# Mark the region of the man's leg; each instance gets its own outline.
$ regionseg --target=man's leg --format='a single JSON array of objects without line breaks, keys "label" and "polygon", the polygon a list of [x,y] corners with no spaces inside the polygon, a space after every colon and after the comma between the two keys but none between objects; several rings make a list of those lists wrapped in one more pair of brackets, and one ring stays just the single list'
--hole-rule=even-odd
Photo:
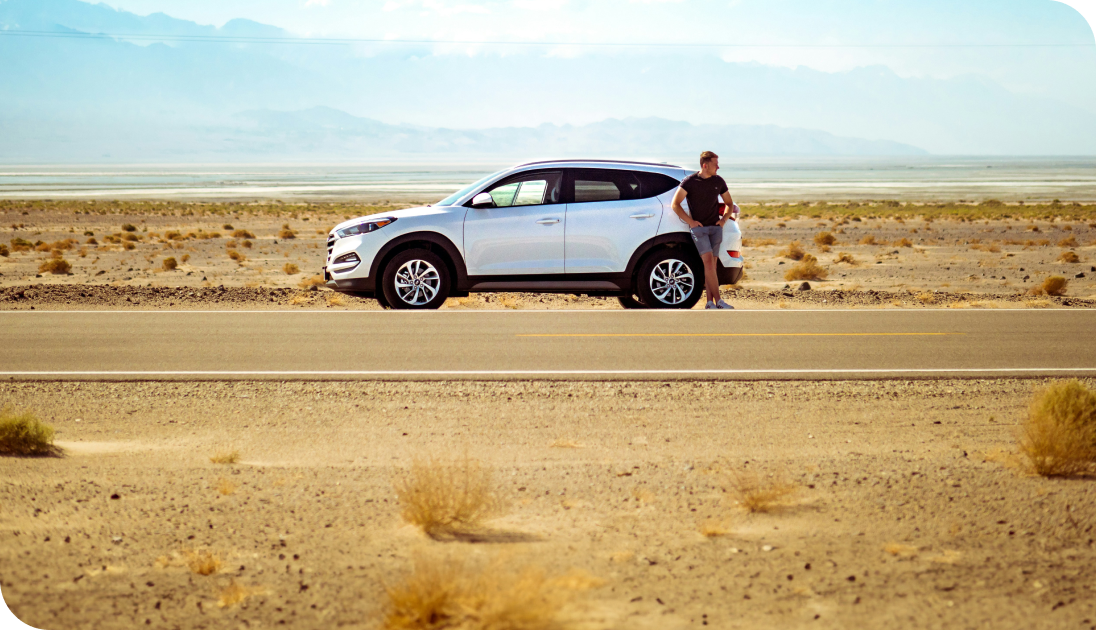
[{"label": "man's leg", "polygon": [[702,259],[705,269],[705,281],[707,297],[707,301],[712,302],[718,302],[720,298],[717,271],[716,257],[712,252],[702,254]]}]

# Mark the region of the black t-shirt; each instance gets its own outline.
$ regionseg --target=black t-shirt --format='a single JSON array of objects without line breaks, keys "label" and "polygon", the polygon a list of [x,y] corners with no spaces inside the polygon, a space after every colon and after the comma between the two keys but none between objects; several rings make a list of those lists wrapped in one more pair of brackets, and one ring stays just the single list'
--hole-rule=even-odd
[{"label": "black t-shirt", "polygon": [[715,226],[720,218],[718,210],[721,195],[729,190],[726,183],[719,175],[714,175],[706,179],[702,178],[698,172],[686,176],[679,186],[687,192],[686,198],[692,219],[699,222],[704,226]]}]

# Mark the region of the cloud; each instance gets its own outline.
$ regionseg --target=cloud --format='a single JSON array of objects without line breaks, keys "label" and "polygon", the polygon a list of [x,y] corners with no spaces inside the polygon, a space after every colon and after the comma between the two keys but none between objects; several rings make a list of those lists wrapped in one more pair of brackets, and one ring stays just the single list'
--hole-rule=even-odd
[{"label": "cloud", "polygon": [[481,14],[491,13],[486,7],[471,3],[451,2],[447,0],[387,0],[382,7],[382,11],[395,11],[407,8],[419,8],[424,13],[433,13],[441,15],[452,15],[464,13]]},{"label": "cloud", "polygon": [[305,3],[305,7],[316,6],[325,7],[330,6],[331,0],[307,0]]}]

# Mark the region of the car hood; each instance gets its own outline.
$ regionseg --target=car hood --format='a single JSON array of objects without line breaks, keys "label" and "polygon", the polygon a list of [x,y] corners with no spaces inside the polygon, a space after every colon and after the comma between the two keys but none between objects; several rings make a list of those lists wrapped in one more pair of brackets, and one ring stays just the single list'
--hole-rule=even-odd
[{"label": "car hood", "polygon": [[341,223],[332,228],[331,232],[361,223],[365,220],[372,220],[390,217],[398,219],[432,215],[443,214],[453,211],[453,207],[431,206],[422,206],[385,212],[381,212],[371,215],[355,218]]}]

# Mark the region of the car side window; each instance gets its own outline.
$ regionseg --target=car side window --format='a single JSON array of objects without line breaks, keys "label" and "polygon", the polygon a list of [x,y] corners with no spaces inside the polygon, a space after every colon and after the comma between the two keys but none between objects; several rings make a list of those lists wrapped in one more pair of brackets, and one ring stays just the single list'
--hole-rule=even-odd
[{"label": "car side window", "polygon": [[503,182],[488,190],[491,194],[497,207],[525,206],[561,203],[562,173],[558,172],[540,172],[521,175]]},{"label": "car side window", "polygon": [[600,202],[606,201],[627,200],[640,198],[641,184],[633,172],[628,171],[605,169],[575,169],[573,173],[573,195],[574,203]]}]

